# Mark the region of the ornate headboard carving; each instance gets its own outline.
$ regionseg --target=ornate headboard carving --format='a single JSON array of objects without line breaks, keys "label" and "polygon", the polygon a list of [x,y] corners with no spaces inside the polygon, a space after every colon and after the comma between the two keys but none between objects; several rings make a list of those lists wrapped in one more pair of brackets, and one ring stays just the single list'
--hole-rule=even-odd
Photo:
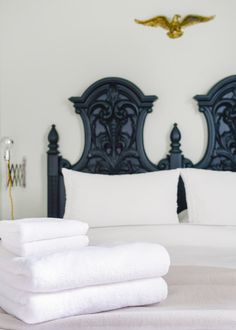
[{"label": "ornate headboard carving", "polygon": [[225,170],[236,171],[236,75],[225,78],[212,87],[206,95],[198,95],[194,97],[197,101],[199,106],[199,111],[203,113],[207,121],[208,133],[208,139],[207,148],[204,156],[201,161],[193,166],[199,168],[217,170]]},{"label": "ornate headboard carving", "polygon": [[[236,75],[225,78],[218,83],[205,95],[199,95],[195,96],[199,106],[199,111],[203,113],[207,121],[208,133],[208,139],[206,151],[202,159],[196,165],[183,156],[180,147],[181,134],[176,123],[172,130],[170,138],[171,142],[171,148],[166,158],[159,161],[157,165],[153,164],[146,155],[143,143],[143,129],[146,116],[152,110],[153,102],[158,98],[154,96],[145,96],[137,86],[126,80],[119,78],[107,78],[100,80],[89,87],[81,97],[74,97],[70,98],[74,105],[76,113],[80,114],[84,123],[85,141],[84,151],[81,158],[73,165],[60,155],[58,142],[59,137],[54,124],[48,136],[49,141],[48,158],[48,216],[55,217],[62,217],[64,213],[65,200],[64,181],[60,170],[64,167],[75,170],[94,173],[119,174],[137,173],[168,169],[173,169],[179,167],[191,167],[216,170],[227,170],[236,171]],[[185,193],[182,181],[180,179],[178,201],[180,211],[186,207]]]},{"label": "ornate headboard carving", "polygon": [[[145,151],[143,143],[143,131],[145,119],[148,113],[152,111],[153,102],[158,98],[155,96],[145,96],[139,88],[129,81],[119,78],[106,78],[96,82],[85,91],[81,97],[73,97],[69,99],[74,105],[76,113],[81,115],[84,125],[85,143],[82,157],[73,165],[59,154],[58,145],[59,137],[54,124],[52,127],[48,137],[49,141],[48,158],[48,216],[53,217],[62,217],[64,213],[65,199],[64,182],[60,171],[63,167],[78,171],[106,174],[127,174],[147,172],[187,166],[191,166],[191,162],[183,157],[180,147],[180,143],[181,135],[176,123],[171,134],[171,149],[169,155],[157,165],[152,163],[148,158]],[[180,210],[186,207],[184,198],[180,205]]]},{"label": "ornate headboard carving", "polygon": [[137,173],[155,170],[156,166],[149,161],[146,155],[143,144],[143,128],[145,119],[147,114],[152,111],[153,102],[158,98],[155,96],[146,96],[133,84],[126,80],[118,78],[105,78],[90,86],[81,97],[71,97],[70,100],[74,105],[76,113],[80,114],[82,118],[85,130],[85,146],[83,154],[80,160],[71,168],[75,170],[94,173],[114,174]]}]

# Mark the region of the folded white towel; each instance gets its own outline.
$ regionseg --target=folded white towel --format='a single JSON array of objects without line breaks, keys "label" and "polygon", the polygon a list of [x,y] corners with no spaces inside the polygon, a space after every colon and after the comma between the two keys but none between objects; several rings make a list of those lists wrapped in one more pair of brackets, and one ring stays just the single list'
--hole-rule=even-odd
[{"label": "folded white towel", "polygon": [[162,278],[154,278],[120,283],[103,285],[52,293],[39,294],[33,293],[28,293],[8,287],[2,283],[0,285],[0,306],[7,312],[12,314],[27,323],[38,323],[58,318],[66,317],[74,315],[87,314],[116,309],[128,306],[136,306],[157,303],[163,301],[167,296],[167,286],[165,282]]},{"label": "folded white towel", "polygon": [[37,241],[47,239],[51,239],[81,235],[85,235],[88,230],[88,224],[80,221],[74,220],[66,220],[50,218],[30,218],[21,220],[9,221],[5,220],[0,222],[0,237],[5,238],[9,237],[13,241],[17,243],[15,244]]},{"label": "folded white towel", "polygon": [[[169,255],[165,248],[157,244],[149,243],[133,243],[108,247],[96,246],[89,246],[78,250],[61,252],[42,257],[37,257],[23,258],[17,257],[0,248],[0,270],[1,268],[0,278],[6,281],[10,285],[23,290],[34,292],[46,292],[63,290],[94,285],[128,281],[138,279],[164,276],[168,272],[170,263]],[[5,273],[6,271],[9,272],[9,276]]]},{"label": "folded white towel", "polygon": [[17,243],[13,241],[6,239],[2,238],[2,246],[9,251],[19,256],[25,257],[32,256],[41,256],[50,254],[56,252],[76,249],[81,248],[87,246],[89,241],[88,236],[84,235],[75,236],[62,238],[51,239],[25,243]]}]

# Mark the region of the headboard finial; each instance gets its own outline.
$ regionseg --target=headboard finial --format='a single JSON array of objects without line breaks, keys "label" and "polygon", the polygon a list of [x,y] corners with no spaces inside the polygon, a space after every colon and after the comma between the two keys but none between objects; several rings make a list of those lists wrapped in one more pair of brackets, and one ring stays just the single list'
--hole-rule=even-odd
[{"label": "headboard finial", "polygon": [[48,135],[48,139],[49,143],[48,148],[49,148],[47,153],[50,154],[59,154],[59,149],[58,151],[59,144],[58,146],[59,137],[58,132],[57,132],[55,124],[53,124],[51,129]]},{"label": "headboard finial", "polygon": [[178,128],[177,123],[174,123],[173,128],[171,132],[170,138],[171,140],[171,148],[170,153],[172,154],[176,153],[180,153],[182,152],[180,148],[181,144],[180,142],[181,138],[181,134],[179,129]]}]

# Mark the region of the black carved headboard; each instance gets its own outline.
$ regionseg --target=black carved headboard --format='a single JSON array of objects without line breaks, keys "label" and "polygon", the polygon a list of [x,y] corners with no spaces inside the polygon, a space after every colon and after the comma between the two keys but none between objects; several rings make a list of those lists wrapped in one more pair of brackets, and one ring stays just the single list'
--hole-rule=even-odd
[{"label": "black carved headboard", "polygon": [[203,113],[207,121],[208,133],[208,142],[205,154],[203,158],[195,167],[208,169],[236,171],[236,75],[233,75],[222,80],[212,87],[206,95],[198,95],[194,97],[197,101],[199,106],[199,111]]},{"label": "black carved headboard", "polygon": [[[206,152],[202,160],[195,165],[183,156],[180,147],[181,133],[175,123],[170,136],[171,148],[169,153],[165,159],[160,160],[158,164],[153,164],[146,155],[143,142],[143,131],[146,115],[152,111],[153,102],[157,100],[157,96],[145,96],[138,87],[129,81],[119,78],[106,78],[98,81],[89,87],[81,97],[73,97],[69,99],[74,105],[76,113],[81,115],[84,124],[85,142],[83,154],[79,161],[73,164],[59,155],[58,146],[59,137],[54,124],[48,136],[49,141],[48,160],[48,217],[62,217],[64,213],[65,201],[65,192],[61,169],[65,167],[73,170],[93,173],[110,174],[129,174],[171,169],[179,167],[193,167],[220,170],[236,170],[236,76],[232,76],[223,80],[214,86],[207,95],[195,96],[199,106],[199,111],[205,115],[208,127],[208,142]],[[178,212],[186,208],[186,203],[183,182],[180,180],[178,199]]]},{"label": "black carved headboard", "polygon": [[69,167],[75,170],[94,173],[113,174],[138,173],[154,170],[155,166],[148,159],[145,153],[142,134],[144,122],[147,114],[152,111],[153,102],[158,98],[155,96],[146,96],[133,84],[123,79],[117,78],[108,78],[99,81],[89,87],[81,97],[71,97],[70,100],[74,105],[76,113],[81,115],[83,121],[85,132],[85,146],[83,154],[80,160],[74,165]]}]

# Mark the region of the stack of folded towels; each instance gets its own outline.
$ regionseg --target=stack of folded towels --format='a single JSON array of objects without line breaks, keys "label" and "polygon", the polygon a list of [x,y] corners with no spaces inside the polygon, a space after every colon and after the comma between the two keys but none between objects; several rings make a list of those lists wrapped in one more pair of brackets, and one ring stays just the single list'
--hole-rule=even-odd
[{"label": "stack of folded towels", "polygon": [[58,318],[111,310],[128,306],[138,306],[162,302],[167,296],[167,284],[162,278],[168,271],[170,263],[168,252],[161,245],[149,243],[137,243],[109,246],[88,246],[88,239],[86,235],[88,228],[87,224],[74,220],[44,219],[30,219],[32,220],[0,221],[0,236],[2,240],[0,248],[0,307],[27,323],[38,323]]}]

